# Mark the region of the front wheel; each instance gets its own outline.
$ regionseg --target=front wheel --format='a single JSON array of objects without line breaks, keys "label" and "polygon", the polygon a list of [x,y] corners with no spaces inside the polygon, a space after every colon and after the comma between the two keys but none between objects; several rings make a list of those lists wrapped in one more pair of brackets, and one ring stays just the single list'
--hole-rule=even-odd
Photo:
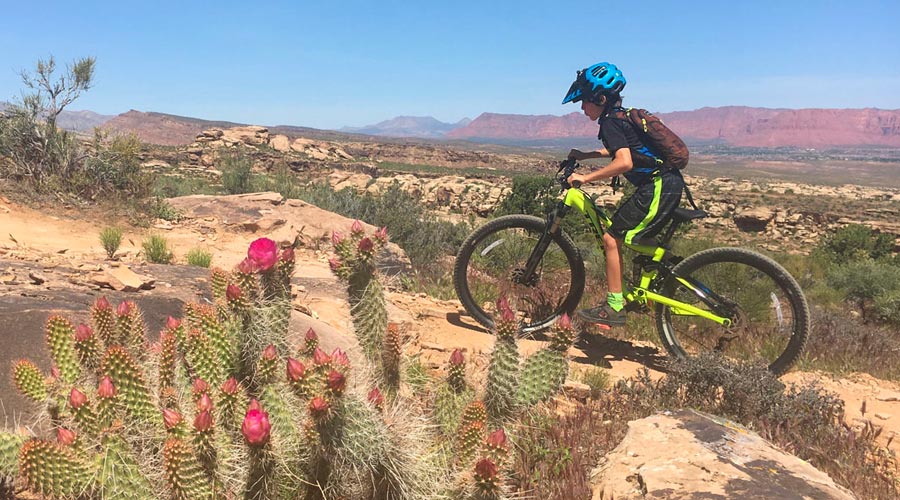
[{"label": "front wheel", "polygon": [[663,304],[656,304],[656,320],[661,339],[670,354],[680,359],[706,351],[716,351],[729,358],[764,363],[776,375],[782,374],[795,362],[805,346],[809,331],[810,313],[804,294],[795,279],[781,266],[773,260],[756,252],[738,248],[713,248],[693,255],[680,262],[663,284],[660,293],[665,296],[731,318],[731,325],[724,326]]},{"label": "front wheel", "polygon": [[565,312],[571,313],[577,307],[583,292],[585,280],[584,264],[580,253],[570,237],[561,231],[552,238],[533,275],[525,276],[525,264],[544,232],[546,221],[536,217],[523,215],[509,215],[492,220],[472,233],[462,245],[456,257],[453,278],[455,288],[462,305],[475,320],[489,329],[494,327],[492,316],[498,298],[506,296],[520,317],[524,332],[536,331],[548,327]]}]

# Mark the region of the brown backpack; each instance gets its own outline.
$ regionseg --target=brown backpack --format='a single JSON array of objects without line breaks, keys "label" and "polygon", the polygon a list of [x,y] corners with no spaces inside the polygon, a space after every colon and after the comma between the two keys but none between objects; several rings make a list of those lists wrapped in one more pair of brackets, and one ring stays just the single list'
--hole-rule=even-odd
[{"label": "brown backpack", "polygon": [[619,108],[614,112],[616,117],[628,121],[638,133],[645,145],[657,156],[665,160],[665,164],[673,168],[683,169],[687,166],[689,159],[689,152],[684,142],[657,117],[647,110],[634,108]]}]

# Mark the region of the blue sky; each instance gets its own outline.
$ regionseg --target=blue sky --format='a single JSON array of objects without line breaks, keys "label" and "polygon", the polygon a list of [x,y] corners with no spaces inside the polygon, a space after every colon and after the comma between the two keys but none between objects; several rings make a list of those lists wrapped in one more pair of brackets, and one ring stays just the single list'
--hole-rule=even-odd
[{"label": "blue sky", "polygon": [[577,105],[559,105],[577,69],[606,59],[620,66],[628,80],[625,103],[663,112],[694,109],[705,106],[742,105],[771,107],[900,108],[900,1],[692,1],[567,2],[509,1],[298,1],[244,2],[195,0],[178,2],[43,1],[39,10],[26,2],[7,2],[0,11],[0,100],[14,99],[23,88],[18,73],[52,54],[60,64],[85,56],[97,57],[95,86],[70,107],[114,115],[132,109],[267,125],[289,124],[325,128],[367,125],[399,115],[431,116],[450,123],[485,112],[559,115],[578,110]]}]

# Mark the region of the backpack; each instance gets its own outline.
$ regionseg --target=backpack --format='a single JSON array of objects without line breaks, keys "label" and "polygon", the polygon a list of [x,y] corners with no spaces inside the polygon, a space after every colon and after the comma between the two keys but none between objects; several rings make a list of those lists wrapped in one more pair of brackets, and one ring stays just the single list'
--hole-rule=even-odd
[{"label": "backpack", "polygon": [[657,156],[664,159],[666,165],[679,170],[683,169],[687,166],[689,159],[689,152],[684,142],[657,117],[647,110],[634,108],[617,108],[614,112],[615,117],[626,120],[633,126],[646,146]]}]

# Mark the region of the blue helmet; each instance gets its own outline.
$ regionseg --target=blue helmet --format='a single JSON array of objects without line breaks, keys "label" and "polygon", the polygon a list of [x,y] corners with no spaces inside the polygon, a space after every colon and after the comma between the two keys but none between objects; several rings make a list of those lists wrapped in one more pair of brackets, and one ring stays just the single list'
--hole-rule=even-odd
[{"label": "blue helmet", "polygon": [[583,99],[594,101],[601,95],[617,95],[625,88],[626,80],[621,71],[613,64],[606,62],[602,62],[578,71],[575,80],[569,89],[562,103],[577,102]]}]

